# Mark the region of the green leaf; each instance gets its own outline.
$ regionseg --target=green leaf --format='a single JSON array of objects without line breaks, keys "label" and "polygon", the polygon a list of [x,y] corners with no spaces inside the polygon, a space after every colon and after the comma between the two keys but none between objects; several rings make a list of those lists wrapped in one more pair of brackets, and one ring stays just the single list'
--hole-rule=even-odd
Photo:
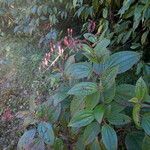
[{"label": "green leaf", "polygon": [[150,113],[145,113],[147,114],[144,114],[142,118],[142,122],[141,125],[144,130],[146,134],[150,136]]},{"label": "green leaf", "polygon": [[94,120],[93,111],[89,110],[83,110],[81,111],[76,113],[72,118],[68,126],[80,128],[80,127],[85,126],[89,124]]},{"label": "green leaf", "polygon": [[134,17],[134,21],[140,20],[140,18],[142,14],[143,9],[143,5],[137,5],[135,6]]},{"label": "green leaf", "polygon": [[132,43],[132,46],[129,48],[134,49],[136,49],[140,47],[141,46],[140,43]]},{"label": "green leaf", "polygon": [[97,83],[89,82],[82,82],[77,84],[69,90],[68,94],[71,95],[82,96],[86,96],[97,92],[98,88],[96,84]]},{"label": "green leaf", "polygon": [[78,63],[72,64],[66,69],[68,70],[65,70],[66,77],[67,76],[71,78],[78,79],[84,78],[90,76],[90,75],[92,72],[92,65],[90,63],[84,62],[82,63]]},{"label": "green leaf", "polygon": [[105,68],[105,65],[100,63],[101,64],[98,64],[94,63],[93,66],[93,70],[96,74],[100,75],[104,72]]},{"label": "green leaf", "polygon": [[61,104],[58,104],[56,107],[52,105],[48,108],[48,111],[46,115],[48,115],[48,120],[51,122],[56,122],[58,119],[60,115],[61,111]]},{"label": "green leaf", "polygon": [[133,98],[128,101],[134,103],[136,103],[134,104],[139,103],[139,99],[135,97],[133,97]]},{"label": "green leaf", "polygon": [[87,7],[83,6],[81,7],[76,11],[75,16],[76,14],[79,18],[80,16],[85,9]]},{"label": "green leaf", "polygon": [[26,131],[21,137],[19,140],[17,147],[18,150],[24,150],[26,146],[27,147],[30,143],[31,144],[35,136],[36,132],[36,130],[35,129],[31,129],[31,130]]},{"label": "green leaf", "polygon": [[117,135],[114,129],[108,125],[103,125],[102,128],[102,132],[101,130],[102,136],[102,140],[107,150],[117,150],[118,144]]},{"label": "green leaf", "polygon": [[96,138],[90,146],[90,150],[101,150],[100,144],[97,138]]},{"label": "green leaf", "polygon": [[122,7],[121,8],[118,13],[119,14],[122,16],[129,8],[130,6],[134,1],[130,0],[124,0],[123,3]]},{"label": "green leaf", "polygon": [[93,51],[93,49],[86,44],[82,44],[81,47],[82,45],[82,50],[86,51],[84,52],[92,53]]},{"label": "green leaf", "polygon": [[143,100],[143,98],[147,95],[148,91],[147,93],[147,87],[145,82],[142,78],[141,76],[137,81],[136,83],[135,92],[136,96],[139,100]]},{"label": "green leaf", "polygon": [[57,105],[68,97],[67,93],[69,90],[69,88],[67,87],[63,87],[63,88],[62,90],[62,86],[61,88],[56,94],[55,93],[53,97],[54,101],[54,106],[58,106]]},{"label": "green leaf", "polygon": [[142,150],[150,150],[150,137],[146,135],[145,136],[143,140],[142,146]]},{"label": "green leaf", "polygon": [[74,97],[71,102],[70,107],[71,116],[72,116],[76,113],[82,110],[83,108],[84,110],[85,104],[83,97]]},{"label": "green leaf", "polygon": [[116,86],[114,83],[110,88],[105,90],[103,93],[104,101],[105,103],[109,103],[114,99],[116,90]]},{"label": "green leaf", "polygon": [[107,118],[109,122],[113,125],[123,125],[127,124],[131,122],[131,118],[128,116],[124,114],[118,113],[113,113],[109,115],[108,118]]},{"label": "green leaf", "polygon": [[85,97],[84,102],[85,100],[85,107],[88,109],[92,109],[99,103],[100,99],[100,92],[95,92],[97,93],[94,93]]},{"label": "green leaf", "polygon": [[115,113],[115,114],[119,113],[124,110],[126,106],[121,105],[114,101],[110,103],[111,107],[111,113]]},{"label": "green leaf", "polygon": [[94,115],[95,119],[99,122],[100,125],[102,121],[104,115],[105,109],[104,105],[98,105],[94,110]]},{"label": "green leaf", "polygon": [[104,38],[99,41],[94,49],[96,50],[100,49],[98,50],[104,49],[108,47],[110,43],[110,40],[105,38]]},{"label": "green leaf", "polygon": [[58,138],[56,138],[54,144],[53,148],[54,146],[54,150],[64,150],[64,144],[62,140]]},{"label": "green leaf", "polygon": [[141,40],[141,42],[143,46],[146,41],[147,37],[149,33],[149,30],[145,31],[142,35]]},{"label": "green leaf", "polygon": [[133,116],[134,123],[135,123],[137,127],[140,127],[140,123],[141,125],[140,120],[140,115],[141,105],[139,104],[135,104],[133,108],[132,116]]},{"label": "green leaf", "polygon": [[141,132],[130,132],[132,133],[128,133],[125,139],[125,143],[127,150],[142,150],[142,143],[144,136],[145,135]]},{"label": "green leaf", "polygon": [[106,67],[109,68],[119,66],[118,73],[119,74],[124,72],[130,69],[135,64],[140,60],[141,56],[139,53],[131,51],[121,51],[123,52],[119,52],[112,54],[114,55],[111,55],[109,60],[106,63]]},{"label": "green leaf", "polygon": [[87,145],[93,142],[94,140],[100,132],[100,125],[96,122],[94,122],[90,124],[85,128],[83,136],[83,140],[85,145]]},{"label": "green leaf", "polygon": [[110,88],[110,86],[111,88],[113,84],[114,86],[116,76],[117,76],[118,71],[118,67],[117,66],[112,68],[107,69],[104,73],[102,73],[101,79],[102,85],[105,90]]},{"label": "green leaf", "polygon": [[73,0],[73,7],[75,8],[77,5],[78,0]]},{"label": "green leaf", "polygon": [[54,143],[55,138],[54,133],[52,127],[50,123],[42,122],[38,124],[38,128],[37,129],[40,137],[43,139],[46,144],[53,145]]},{"label": "green leaf", "polygon": [[116,97],[115,95],[114,100],[118,103],[126,106],[130,106],[131,104],[130,105],[129,100],[135,96],[135,86],[128,84],[122,84],[118,86],[117,85],[116,92]]},{"label": "green leaf", "polygon": [[42,10],[45,15],[47,14],[48,10],[48,6],[46,5],[42,7]]},{"label": "green leaf", "polygon": [[125,34],[122,40],[122,43],[125,44],[128,40],[130,37],[132,33],[132,30],[127,31],[129,32],[125,32]]},{"label": "green leaf", "polygon": [[90,33],[85,33],[84,36],[84,38],[93,43],[95,43],[97,40],[97,38],[95,37],[96,36]]},{"label": "green leaf", "polygon": [[65,64],[65,70],[67,70],[67,69],[70,65],[75,63],[75,55],[71,55],[71,57],[70,55]]},{"label": "green leaf", "polygon": [[105,38],[103,39],[95,46],[94,50],[96,54],[96,55],[99,59],[99,61],[103,61],[103,62],[109,57],[110,53],[110,52],[107,48],[107,47],[110,43],[110,40],[109,40]]},{"label": "green leaf", "polygon": [[144,98],[144,102],[146,102],[150,103],[150,95],[147,94]]},{"label": "green leaf", "polygon": [[48,121],[50,121],[52,123],[56,122],[58,119],[60,115],[61,111],[61,105],[60,103],[56,106],[53,105],[53,100],[52,102],[53,98],[51,101],[51,99],[47,101],[40,105],[39,106],[37,109],[37,112],[36,113],[38,117],[43,119],[44,118],[48,119]]},{"label": "green leaf", "polygon": [[25,149],[28,150],[45,150],[45,144],[43,140],[38,138],[37,138],[33,140],[31,144],[30,142],[30,145],[26,146]]},{"label": "green leaf", "polygon": [[108,14],[108,10],[109,9],[105,8],[103,10],[103,18],[107,18]]},{"label": "green leaf", "polygon": [[75,145],[75,150],[85,150],[85,145],[83,141],[83,135],[79,136],[79,137]]}]

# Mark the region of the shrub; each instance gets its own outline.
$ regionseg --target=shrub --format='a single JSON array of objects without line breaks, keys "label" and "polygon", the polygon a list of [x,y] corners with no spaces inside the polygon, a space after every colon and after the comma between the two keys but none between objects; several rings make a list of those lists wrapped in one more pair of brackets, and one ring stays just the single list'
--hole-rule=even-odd
[{"label": "shrub", "polygon": [[[129,1],[125,0],[112,1],[108,0],[103,1],[101,0],[75,0],[71,1],[65,0],[54,1],[40,0],[28,1],[8,0],[4,0],[0,2],[0,18],[1,22],[0,27],[2,36],[15,33],[15,37],[20,36],[20,37],[33,39],[33,46],[29,51],[32,53],[25,53],[29,56],[26,63],[28,71],[20,69],[19,74],[26,74],[27,81],[32,73],[32,77],[29,81],[29,89],[33,94],[30,101],[30,111],[27,112],[23,125],[27,129],[18,142],[18,150],[27,149],[78,149],[100,149],[115,150],[119,149],[138,150],[145,150],[149,149],[150,141],[150,99],[149,90],[150,82],[149,53],[150,45],[149,45],[150,3],[148,0]],[[79,33],[78,37],[74,37],[73,33],[75,24],[75,31]],[[31,58],[35,62],[32,67],[28,60]],[[33,47],[34,47],[44,50],[39,53]],[[132,71],[134,78],[130,78],[131,76],[129,70]],[[41,60],[40,71],[38,69],[40,58]],[[82,28],[80,32],[80,24],[83,24]],[[18,68],[23,68],[22,63]],[[19,48],[20,54],[23,50]],[[41,57],[45,52],[43,60]],[[36,78],[33,77],[36,73]]]},{"label": "shrub", "polygon": [[[18,143],[18,150],[27,147],[33,148],[34,146],[44,149],[44,142],[49,148],[58,149],[72,148],[78,149],[82,148],[95,149],[93,148],[101,149],[101,148],[110,150],[127,147],[127,149],[141,149],[147,145],[145,141],[149,142],[148,138],[150,130],[149,125],[150,125],[149,110],[145,109],[150,106],[148,105],[150,98],[147,86],[142,77],[138,79],[135,86],[128,84],[116,84],[117,76],[122,73],[128,70],[140,60],[141,56],[139,53],[131,51],[122,51],[111,54],[108,48],[110,41],[106,38],[99,40],[92,34],[84,34],[90,44],[92,42],[93,47],[88,44],[84,44],[80,45],[82,52],[87,58],[87,62],[75,62],[74,55],[71,55],[66,62],[66,63],[60,77],[61,82],[57,83],[58,88],[54,91],[52,93],[48,100],[36,106],[34,110],[32,110],[32,120],[31,117],[31,112],[29,116],[31,125],[32,124],[36,123],[37,127],[25,132]],[[37,145],[37,141],[39,141]]]}]

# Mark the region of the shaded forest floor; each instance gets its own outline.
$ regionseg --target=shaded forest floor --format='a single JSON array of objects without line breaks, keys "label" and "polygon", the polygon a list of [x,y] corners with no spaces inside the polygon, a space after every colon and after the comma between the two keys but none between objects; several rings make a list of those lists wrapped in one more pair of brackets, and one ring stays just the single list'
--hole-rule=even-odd
[{"label": "shaded forest floor", "polygon": [[[0,150],[12,150],[16,149],[16,147],[18,140],[22,133],[21,124],[21,120],[17,118],[17,114],[19,111],[23,111],[28,109],[29,108],[28,103],[28,97],[26,91],[22,90],[24,89],[19,89],[14,83],[14,77],[15,75],[14,68],[12,68],[6,72],[4,76],[1,77],[0,82],[1,93],[0,100],[1,115],[0,120]],[[2,60],[4,59],[2,58],[1,58]]]},{"label": "shaded forest floor", "polygon": [[[24,130],[22,126],[22,120],[18,118],[18,113],[22,111],[26,111],[29,110],[29,103],[30,95],[28,91],[24,87],[24,85],[28,80],[29,84],[32,79],[32,75],[30,74],[32,71],[31,69],[35,67],[26,62],[34,63],[29,61],[28,55],[22,54],[22,53],[27,51],[28,42],[16,41],[19,39],[15,39],[11,38],[6,41],[4,38],[4,40],[0,39],[0,150],[15,150],[17,145],[17,143],[22,134]],[[30,53],[35,54],[34,50]],[[28,65],[32,67],[30,69]],[[31,77],[31,80],[27,79]],[[23,68],[24,70],[20,69]]]}]

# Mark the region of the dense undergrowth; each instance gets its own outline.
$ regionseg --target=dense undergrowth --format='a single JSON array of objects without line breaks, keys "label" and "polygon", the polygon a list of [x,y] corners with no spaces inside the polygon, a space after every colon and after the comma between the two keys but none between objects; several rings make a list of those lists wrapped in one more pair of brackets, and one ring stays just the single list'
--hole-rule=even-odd
[{"label": "dense undergrowth", "polygon": [[[42,150],[46,149],[63,150],[67,149],[80,150],[88,149],[91,150],[115,150],[119,149],[138,150],[150,150],[150,57],[150,44],[149,40],[150,36],[150,4],[149,0],[119,0],[115,1],[109,0],[60,0],[56,1],[38,0],[0,0],[0,45],[1,85],[2,85],[0,106],[1,120],[2,124],[9,123],[16,118],[19,123],[19,131],[18,135],[20,139],[15,139],[18,144],[11,147],[7,147],[7,149],[29,150]],[[23,109],[14,108],[13,100],[15,100],[16,108],[25,103]],[[19,95],[12,98],[6,95],[15,95]],[[8,106],[6,101],[12,101]]]}]

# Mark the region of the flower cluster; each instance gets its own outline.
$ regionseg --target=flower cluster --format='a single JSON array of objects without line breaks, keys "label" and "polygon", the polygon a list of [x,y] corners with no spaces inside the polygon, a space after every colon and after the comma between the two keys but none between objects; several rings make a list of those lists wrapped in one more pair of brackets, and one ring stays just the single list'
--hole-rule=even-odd
[{"label": "flower cluster", "polygon": [[56,43],[55,43],[52,41],[50,41],[49,45],[50,49],[51,50],[47,53],[45,55],[42,62],[42,67],[46,68],[47,66],[48,68],[50,61],[52,64],[53,60],[52,62],[52,56],[56,55],[55,54],[59,57],[63,55],[65,49],[70,48],[68,49],[73,49],[73,50],[77,49],[77,45],[81,42],[80,41],[74,38],[73,35],[73,29],[68,28],[67,31],[67,36],[66,36]]}]

